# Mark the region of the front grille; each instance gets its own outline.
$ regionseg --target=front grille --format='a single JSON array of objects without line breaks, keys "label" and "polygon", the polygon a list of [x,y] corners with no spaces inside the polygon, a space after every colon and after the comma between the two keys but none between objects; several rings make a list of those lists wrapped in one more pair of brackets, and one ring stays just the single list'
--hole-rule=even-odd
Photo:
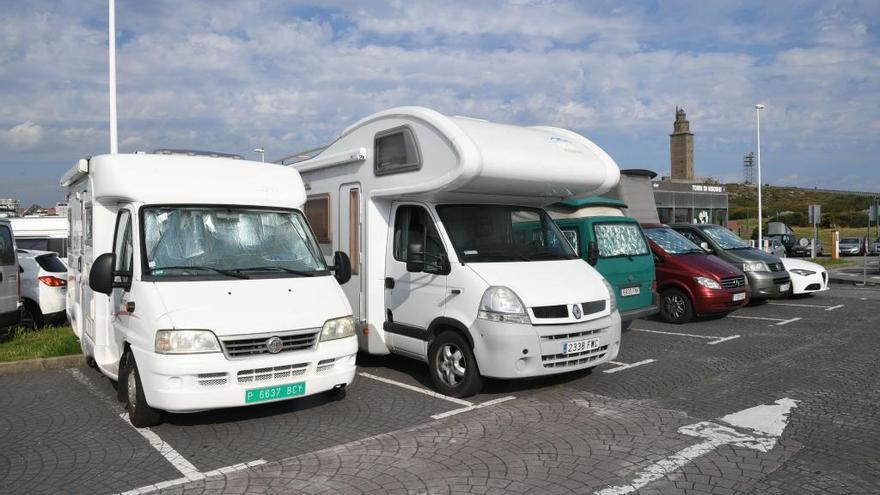
[{"label": "front grille", "polygon": [[197,380],[199,385],[205,387],[214,387],[221,386],[226,384],[228,380],[226,372],[218,372],[216,373],[202,373],[197,375]]},{"label": "front grille", "polygon": [[549,306],[533,307],[532,309],[536,318],[564,318],[568,317],[568,305],[555,305],[553,306]]},{"label": "front grille", "polygon": [[297,333],[279,334],[274,335],[270,334],[263,334],[258,337],[250,336],[243,338],[233,338],[221,340],[224,351],[228,357],[233,358],[247,357],[256,355],[269,354],[266,344],[269,339],[278,336],[282,341],[282,346],[281,353],[309,349],[315,345],[319,332],[313,329],[307,332],[298,331]]},{"label": "front grille", "polygon": [[809,285],[804,289],[807,290],[818,290],[821,288],[820,284],[816,283],[814,283]]},{"label": "front grille", "polygon": [[550,341],[564,339],[574,339],[580,337],[601,333],[602,329],[596,329],[594,330],[588,330],[579,332],[562,334],[550,335],[541,337],[542,341]]},{"label": "front grille", "polygon": [[746,280],[744,276],[736,276],[738,277],[725,278],[721,280],[721,286],[727,289],[731,289],[745,286]]},{"label": "front grille", "polygon": [[773,280],[774,284],[783,284],[791,282],[789,277],[780,277],[778,278],[774,278]]},{"label": "front grille", "polygon": [[823,283],[827,283],[827,272],[822,272],[822,275]]},{"label": "front grille", "polygon": [[335,358],[330,358],[332,359],[327,359],[319,361],[316,368],[316,373],[321,373],[326,372],[330,370],[334,367],[335,363]]},{"label": "front grille", "polygon": [[244,370],[239,371],[237,378],[239,384],[261,382],[279,380],[300,376],[306,373],[309,363],[299,363],[290,365]]},{"label": "front grille", "polygon": [[768,263],[768,266],[771,272],[778,272],[783,271],[785,270],[784,266],[781,262],[779,263]]},{"label": "front grille", "polygon": [[584,316],[600,312],[605,310],[606,304],[606,300],[599,300],[595,301],[587,302],[581,304]]},{"label": "front grille", "polygon": [[557,368],[572,367],[582,365],[600,359],[605,356],[608,346],[606,345],[598,348],[578,353],[566,354],[562,354],[542,355],[542,360],[544,368]]}]

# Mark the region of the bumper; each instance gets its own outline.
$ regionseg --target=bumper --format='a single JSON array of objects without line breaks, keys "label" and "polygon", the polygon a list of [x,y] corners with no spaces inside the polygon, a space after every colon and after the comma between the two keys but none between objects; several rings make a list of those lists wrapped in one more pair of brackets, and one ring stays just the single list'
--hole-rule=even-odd
[{"label": "bumper", "polygon": [[804,276],[792,274],[791,278],[792,284],[792,293],[796,295],[825,291],[829,289],[827,272],[820,272],[812,275]]},{"label": "bumper", "polygon": [[[694,310],[699,315],[704,315],[724,313],[732,311],[745,306],[751,298],[751,291],[747,288],[743,287],[732,290],[726,290],[710,289],[700,286],[694,293]],[[744,294],[744,299],[736,301],[734,299],[735,294]]]},{"label": "bumper", "polygon": [[752,292],[751,299],[762,299],[779,298],[787,296],[789,291],[788,289],[783,290],[785,285],[789,285],[790,290],[791,279],[786,272],[746,272],[750,288]]},{"label": "bumper", "polygon": [[[501,379],[543,376],[590,368],[615,359],[619,352],[621,329],[620,313],[615,312],[609,315],[581,323],[554,325],[524,325],[476,320],[470,332],[475,338],[474,351],[481,375]],[[589,350],[570,354],[563,354],[563,345],[567,343],[597,339],[596,345]]]},{"label": "bumper", "polygon": [[857,255],[861,254],[861,249],[859,248],[849,248],[845,249],[840,249],[839,251],[839,255]]},{"label": "bumper", "polygon": [[211,409],[249,405],[245,401],[246,390],[305,382],[305,394],[277,400],[291,399],[325,392],[337,385],[349,385],[354,379],[356,368],[357,339],[353,337],[320,343],[316,350],[291,352],[251,358],[228,359],[221,353],[194,355],[163,355],[132,348],[139,368],[147,403],[152,407],[171,412],[193,412]]}]

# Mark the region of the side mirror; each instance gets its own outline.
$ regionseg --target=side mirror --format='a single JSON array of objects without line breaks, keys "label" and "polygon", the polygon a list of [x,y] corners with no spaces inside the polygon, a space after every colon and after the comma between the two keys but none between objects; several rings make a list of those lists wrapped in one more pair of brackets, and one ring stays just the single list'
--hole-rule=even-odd
[{"label": "side mirror", "polygon": [[709,253],[713,252],[712,251],[712,250],[707,242],[704,241],[700,243],[700,247],[705,251]]},{"label": "side mirror", "polygon": [[598,247],[596,241],[589,241],[587,249],[587,261],[589,264],[594,266],[598,263],[599,253]]},{"label": "side mirror", "polygon": [[425,265],[425,258],[423,245],[420,243],[411,243],[409,246],[406,266],[407,272],[420,272],[424,271]]},{"label": "side mirror", "polygon": [[114,274],[113,270],[115,263],[115,255],[112,253],[104,253],[97,258],[92,265],[89,275],[89,286],[93,291],[110,295],[114,286]]},{"label": "side mirror", "polygon": [[328,268],[335,272],[334,277],[341,286],[346,283],[351,279],[352,273],[351,260],[346,253],[337,250],[334,254],[334,265]]}]

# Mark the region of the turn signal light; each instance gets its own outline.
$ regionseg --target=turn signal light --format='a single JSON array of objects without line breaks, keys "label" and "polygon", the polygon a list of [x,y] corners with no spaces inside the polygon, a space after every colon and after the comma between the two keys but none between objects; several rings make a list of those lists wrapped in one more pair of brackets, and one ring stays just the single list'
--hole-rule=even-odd
[{"label": "turn signal light", "polygon": [[67,285],[67,281],[57,277],[51,276],[38,276],[39,281],[46,285],[50,287],[62,287]]}]

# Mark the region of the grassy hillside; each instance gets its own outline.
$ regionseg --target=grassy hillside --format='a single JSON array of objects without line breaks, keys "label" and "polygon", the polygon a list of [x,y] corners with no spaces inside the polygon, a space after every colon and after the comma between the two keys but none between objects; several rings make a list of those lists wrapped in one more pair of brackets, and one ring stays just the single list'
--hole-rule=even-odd
[{"label": "grassy hillside", "polygon": [[[876,202],[874,198],[840,193],[821,192],[807,189],[786,187],[764,186],[762,190],[763,213],[766,221],[779,219],[790,226],[808,227],[808,205],[819,204],[822,208],[822,228],[840,227],[865,227],[867,220],[867,209]],[[729,195],[730,220],[738,220],[757,217],[757,188],[739,184],[726,184]]]}]

